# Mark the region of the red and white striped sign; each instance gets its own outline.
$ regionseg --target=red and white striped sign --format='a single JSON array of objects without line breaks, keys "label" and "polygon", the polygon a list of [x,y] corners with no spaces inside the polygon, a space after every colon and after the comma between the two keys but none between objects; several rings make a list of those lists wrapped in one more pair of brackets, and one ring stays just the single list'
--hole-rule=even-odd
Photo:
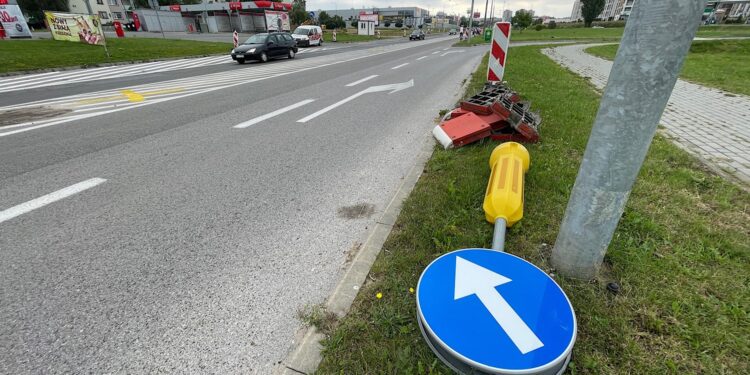
[{"label": "red and white striped sign", "polygon": [[233,33],[233,42],[235,49],[238,45],[238,40],[239,42],[238,35],[238,34],[236,30]]},{"label": "red and white striped sign", "polygon": [[511,26],[510,22],[497,22],[493,27],[491,47],[491,55],[489,59],[487,80],[496,82],[502,80],[504,73],[506,63],[507,53],[509,46]]}]

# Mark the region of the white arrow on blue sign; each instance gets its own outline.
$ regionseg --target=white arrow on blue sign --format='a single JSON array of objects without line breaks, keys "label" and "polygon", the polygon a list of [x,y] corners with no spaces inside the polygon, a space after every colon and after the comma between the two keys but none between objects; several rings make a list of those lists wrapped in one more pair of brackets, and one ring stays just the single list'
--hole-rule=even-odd
[{"label": "white arrow on blue sign", "polygon": [[421,326],[429,343],[440,357],[455,369],[461,364],[490,373],[555,373],[564,369],[576,338],[576,319],[571,303],[560,287],[544,272],[529,262],[510,254],[488,249],[466,249],[445,254],[431,263],[422,274],[417,289],[417,308]]}]

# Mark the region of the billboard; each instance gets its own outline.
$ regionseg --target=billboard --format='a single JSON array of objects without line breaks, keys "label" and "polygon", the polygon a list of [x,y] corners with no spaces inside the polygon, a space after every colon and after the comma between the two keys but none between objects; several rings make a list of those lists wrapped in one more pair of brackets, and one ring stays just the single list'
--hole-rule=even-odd
[{"label": "billboard", "polygon": [[268,31],[290,31],[290,20],[288,15],[286,12],[272,11],[265,11],[266,26]]},{"label": "billboard", "polygon": [[378,14],[371,14],[363,13],[363,12],[359,14],[359,21],[366,22],[375,22],[375,25],[378,26],[378,23],[379,19]]},{"label": "billboard", "polygon": [[24,17],[18,5],[0,5],[0,22],[7,35],[12,38],[25,37],[32,37],[31,33]]},{"label": "billboard", "polygon": [[52,12],[45,12],[45,17],[51,33],[54,40],[78,42],[95,45],[105,45],[105,39],[98,16],[92,15],[75,14]]}]

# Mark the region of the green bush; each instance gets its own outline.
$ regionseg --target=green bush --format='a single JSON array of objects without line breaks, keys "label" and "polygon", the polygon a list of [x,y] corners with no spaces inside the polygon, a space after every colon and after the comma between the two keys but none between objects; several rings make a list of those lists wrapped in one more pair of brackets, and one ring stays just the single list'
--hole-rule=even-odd
[{"label": "green bush", "polygon": [[534,27],[534,28],[536,31],[540,31],[546,28],[544,27],[546,26],[539,24]]}]

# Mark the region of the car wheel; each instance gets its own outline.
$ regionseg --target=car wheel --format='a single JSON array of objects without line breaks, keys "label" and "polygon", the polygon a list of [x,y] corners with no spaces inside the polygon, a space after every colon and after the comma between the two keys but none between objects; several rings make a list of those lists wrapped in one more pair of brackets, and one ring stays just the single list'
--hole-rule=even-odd
[{"label": "car wheel", "polygon": [[289,49],[288,53],[288,57],[289,59],[293,59],[295,56],[295,51],[293,49]]},{"label": "car wheel", "polygon": [[236,61],[240,64],[244,64],[245,63],[245,59],[237,59]]},{"label": "car wheel", "polygon": [[260,61],[265,63],[266,62],[268,61],[268,54],[267,56],[266,52],[262,52],[260,56]]},{"label": "car wheel", "polygon": [[323,43],[322,38],[321,36],[321,39],[319,41],[318,46],[322,46],[322,41]]}]

